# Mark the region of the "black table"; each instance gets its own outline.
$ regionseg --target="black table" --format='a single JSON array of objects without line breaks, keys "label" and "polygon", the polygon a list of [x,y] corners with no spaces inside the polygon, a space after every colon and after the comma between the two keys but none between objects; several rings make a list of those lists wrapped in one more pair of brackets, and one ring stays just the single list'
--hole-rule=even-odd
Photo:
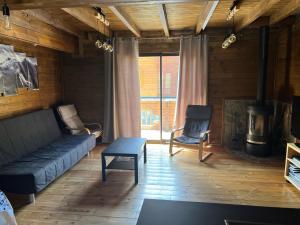
[{"label": "black table", "polygon": [[[245,221],[256,222],[257,225],[263,224],[286,225],[296,225],[300,224],[300,209],[263,207],[239,205],[220,204],[212,203],[184,202],[176,201],[154,200],[145,199],[138,220],[137,225],[225,225],[224,219],[234,221]],[[246,225],[248,223],[239,223]]]},{"label": "black table", "polygon": [[[145,138],[119,138],[115,141],[104,150],[101,155],[102,159],[102,180],[106,182],[106,169],[129,170],[135,170],[135,184],[138,184],[138,161],[143,152],[144,158],[144,163],[148,162],[147,161],[147,157],[146,140]],[[105,156],[115,156],[114,160],[107,166]],[[129,161],[119,160],[115,157],[128,157],[134,159]]]}]

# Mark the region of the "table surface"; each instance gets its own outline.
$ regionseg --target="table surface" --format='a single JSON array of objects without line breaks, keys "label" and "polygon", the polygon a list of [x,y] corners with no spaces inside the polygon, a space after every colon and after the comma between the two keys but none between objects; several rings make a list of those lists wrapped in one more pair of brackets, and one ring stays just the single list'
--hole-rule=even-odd
[{"label": "table surface", "polygon": [[224,219],[243,221],[258,222],[273,225],[293,225],[300,224],[300,209],[279,208],[252,206],[209,203],[187,202],[145,199],[138,220],[137,225],[212,225],[225,225]]},{"label": "table surface", "polygon": [[143,148],[146,143],[146,139],[144,138],[118,138],[118,139],[108,146],[102,153],[102,154],[107,155],[116,155],[120,156],[125,155],[138,155],[143,152],[144,149]]}]

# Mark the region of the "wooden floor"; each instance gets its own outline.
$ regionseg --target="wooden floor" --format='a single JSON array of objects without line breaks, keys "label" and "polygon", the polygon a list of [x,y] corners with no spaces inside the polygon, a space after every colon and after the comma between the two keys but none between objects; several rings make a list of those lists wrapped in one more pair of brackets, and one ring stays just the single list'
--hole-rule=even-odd
[{"label": "wooden floor", "polygon": [[208,202],[214,202],[285,207],[300,207],[300,192],[283,180],[283,161],[276,159],[258,161],[244,158],[220,148],[212,148],[215,154],[204,163],[199,163],[196,151],[183,151],[171,159],[168,155],[168,145],[148,145],[148,161],[145,166],[140,159],[140,171],[139,184],[134,187],[133,171],[112,171],[108,174],[106,183],[102,183],[100,177],[100,153],[103,147],[98,147],[71,170],[38,195],[35,204],[28,205],[17,211],[17,220],[20,225],[30,225],[57,224],[61,225],[74,224],[87,225],[91,224],[116,225],[134,225],[139,214],[144,198]]}]

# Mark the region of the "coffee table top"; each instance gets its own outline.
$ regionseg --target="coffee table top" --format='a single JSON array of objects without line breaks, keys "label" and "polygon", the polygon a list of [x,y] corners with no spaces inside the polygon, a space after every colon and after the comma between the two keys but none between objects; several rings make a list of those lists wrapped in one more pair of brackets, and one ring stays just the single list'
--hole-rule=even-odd
[{"label": "coffee table top", "polygon": [[212,225],[225,225],[224,219],[231,220],[248,222],[257,222],[251,224],[258,224],[291,225],[300,224],[300,209],[264,207],[255,206],[235,205],[211,203],[189,202],[177,201],[155,200],[145,199],[138,220],[137,225]]},{"label": "coffee table top", "polygon": [[139,155],[142,151],[143,153],[143,148],[146,143],[146,139],[144,138],[118,138],[118,139],[108,146],[102,153],[103,155],[110,156],[132,156]]}]

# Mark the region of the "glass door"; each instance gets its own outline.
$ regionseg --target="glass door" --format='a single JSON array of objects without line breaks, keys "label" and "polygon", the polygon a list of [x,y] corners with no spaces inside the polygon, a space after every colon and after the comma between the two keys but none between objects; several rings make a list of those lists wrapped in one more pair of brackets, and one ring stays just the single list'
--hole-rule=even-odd
[{"label": "glass door", "polygon": [[177,88],[178,74],[179,56],[155,55],[157,56],[141,56],[139,59],[140,83],[141,93],[141,120],[142,128],[141,135],[149,140],[163,141],[161,140],[169,140],[174,121]]}]

